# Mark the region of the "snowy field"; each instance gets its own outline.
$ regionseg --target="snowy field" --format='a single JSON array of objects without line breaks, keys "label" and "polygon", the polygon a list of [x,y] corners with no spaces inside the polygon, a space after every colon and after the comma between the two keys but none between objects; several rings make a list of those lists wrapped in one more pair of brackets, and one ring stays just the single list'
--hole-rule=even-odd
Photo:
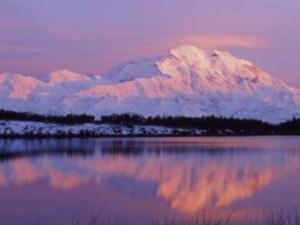
[{"label": "snowy field", "polygon": [[17,121],[0,121],[0,136],[80,136],[78,135],[87,136],[131,136],[138,135],[136,136],[150,135],[174,135],[178,134],[199,135],[203,134],[205,130],[195,129],[172,128],[157,126],[124,126],[120,125],[100,124],[93,124],[91,123],[75,125],[68,125],[45,123],[35,122],[27,121],[29,122]]}]

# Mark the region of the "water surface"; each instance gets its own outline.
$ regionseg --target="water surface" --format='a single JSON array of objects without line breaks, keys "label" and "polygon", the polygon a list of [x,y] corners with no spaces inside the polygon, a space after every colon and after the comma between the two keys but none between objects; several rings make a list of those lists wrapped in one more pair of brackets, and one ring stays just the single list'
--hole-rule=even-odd
[{"label": "water surface", "polygon": [[89,217],[100,216],[102,220],[127,222],[149,220],[153,218],[162,219],[174,217],[190,219],[209,211],[211,217],[234,214],[235,219],[263,217],[268,211],[281,209],[292,210],[300,204],[300,137],[235,137],[221,138],[128,138],[96,139],[0,140],[0,224],[70,224],[75,220],[86,221]]}]

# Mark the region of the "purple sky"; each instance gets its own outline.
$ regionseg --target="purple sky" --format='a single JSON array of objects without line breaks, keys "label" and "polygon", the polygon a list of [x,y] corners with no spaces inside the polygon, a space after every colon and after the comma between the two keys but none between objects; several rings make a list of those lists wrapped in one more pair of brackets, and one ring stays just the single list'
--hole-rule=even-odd
[{"label": "purple sky", "polygon": [[146,56],[163,52],[172,47],[183,44],[193,44],[206,49],[216,49],[229,51],[239,57],[248,59],[259,65],[271,74],[295,86],[300,87],[300,25],[300,0],[294,0],[173,0],[45,0],[0,0],[0,73],[8,71],[39,75],[58,69],[70,69],[78,72],[95,73],[102,73],[115,64],[140,56]]}]

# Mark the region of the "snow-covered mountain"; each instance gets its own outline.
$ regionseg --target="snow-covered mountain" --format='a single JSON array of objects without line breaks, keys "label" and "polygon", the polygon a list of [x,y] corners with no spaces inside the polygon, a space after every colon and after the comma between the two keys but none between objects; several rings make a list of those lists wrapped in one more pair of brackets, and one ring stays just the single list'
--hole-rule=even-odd
[{"label": "snow-covered mountain", "polygon": [[65,70],[61,71],[56,71],[39,79],[30,76],[8,73],[0,74],[0,108],[38,113],[64,114],[69,113],[85,113],[97,116],[115,113],[138,113],[146,116],[159,115],[169,115],[202,116],[211,115],[241,118],[253,118],[275,123],[287,120],[296,117],[300,117],[300,91],[287,85],[283,82],[272,78],[265,72],[248,61],[236,58],[228,53],[219,51],[207,52],[192,46],[184,46],[171,50],[167,54],[150,58],[143,58],[124,64],[116,66],[107,73],[100,76],[90,76]]}]

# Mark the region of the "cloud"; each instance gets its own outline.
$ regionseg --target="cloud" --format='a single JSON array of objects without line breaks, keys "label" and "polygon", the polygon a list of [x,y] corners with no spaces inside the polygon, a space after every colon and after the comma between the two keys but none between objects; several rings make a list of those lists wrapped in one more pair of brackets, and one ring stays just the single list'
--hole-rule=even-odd
[{"label": "cloud", "polygon": [[192,44],[200,47],[207,48],[246,48],[259,49],[266,48],[270,47],[271,44],[269,40],[263,37],[254,36],[238,35],[193,35],[195,36],[190,36],[182,38],[179,38],[179,39],[175,41],[180,44]]},{"label": "cloud", "polygon": [[209,50],[210,49],[230,49],[234,48],[247,49],[255,49],[253,50],[263,49],[271,47],[271,41],[266,38],[258,36],[236,35],[188,35],[186,36],[179,36],[170,38],[152,39],[145,39],[138,42],[136,44],[128,45],[121,50],[125,52],[129,51],[138,53],[142,53],[144,52],[153,54],[161,51],[165,51],[179,46],[188,44],[190,45],[194,45],[200,48]]},{"label": "cloud", "polygon": [[[132,58],[154,55],[169,51],[169,49],[188,44],[194,45],[200,48],[210,50],[216,49],[229,51],[234,48],[249,50],[257,50],[271,47],[271,42],[266,38],[258,36],[238,35],[212,35],[208,34],[198,35],[187,35],[165,32],[158,34],[154,33],[134,32],[123,30],[116,31],[111,28],[108,33],[106,29],[99,29],[90,35],[89,32],[84,32],[71,27],[59,26],[54,28],[50,26],[38,26],[28,32],[28,29],[15,32],[11,32],[1,37],[2,43],[0,46],[0,72],[11,71],[41,74],[57,68],[68,68],[84,72],[94,72],[101,73],[115,64],[127,61]],[[40,35],[31,35],[36,32]]]}]

